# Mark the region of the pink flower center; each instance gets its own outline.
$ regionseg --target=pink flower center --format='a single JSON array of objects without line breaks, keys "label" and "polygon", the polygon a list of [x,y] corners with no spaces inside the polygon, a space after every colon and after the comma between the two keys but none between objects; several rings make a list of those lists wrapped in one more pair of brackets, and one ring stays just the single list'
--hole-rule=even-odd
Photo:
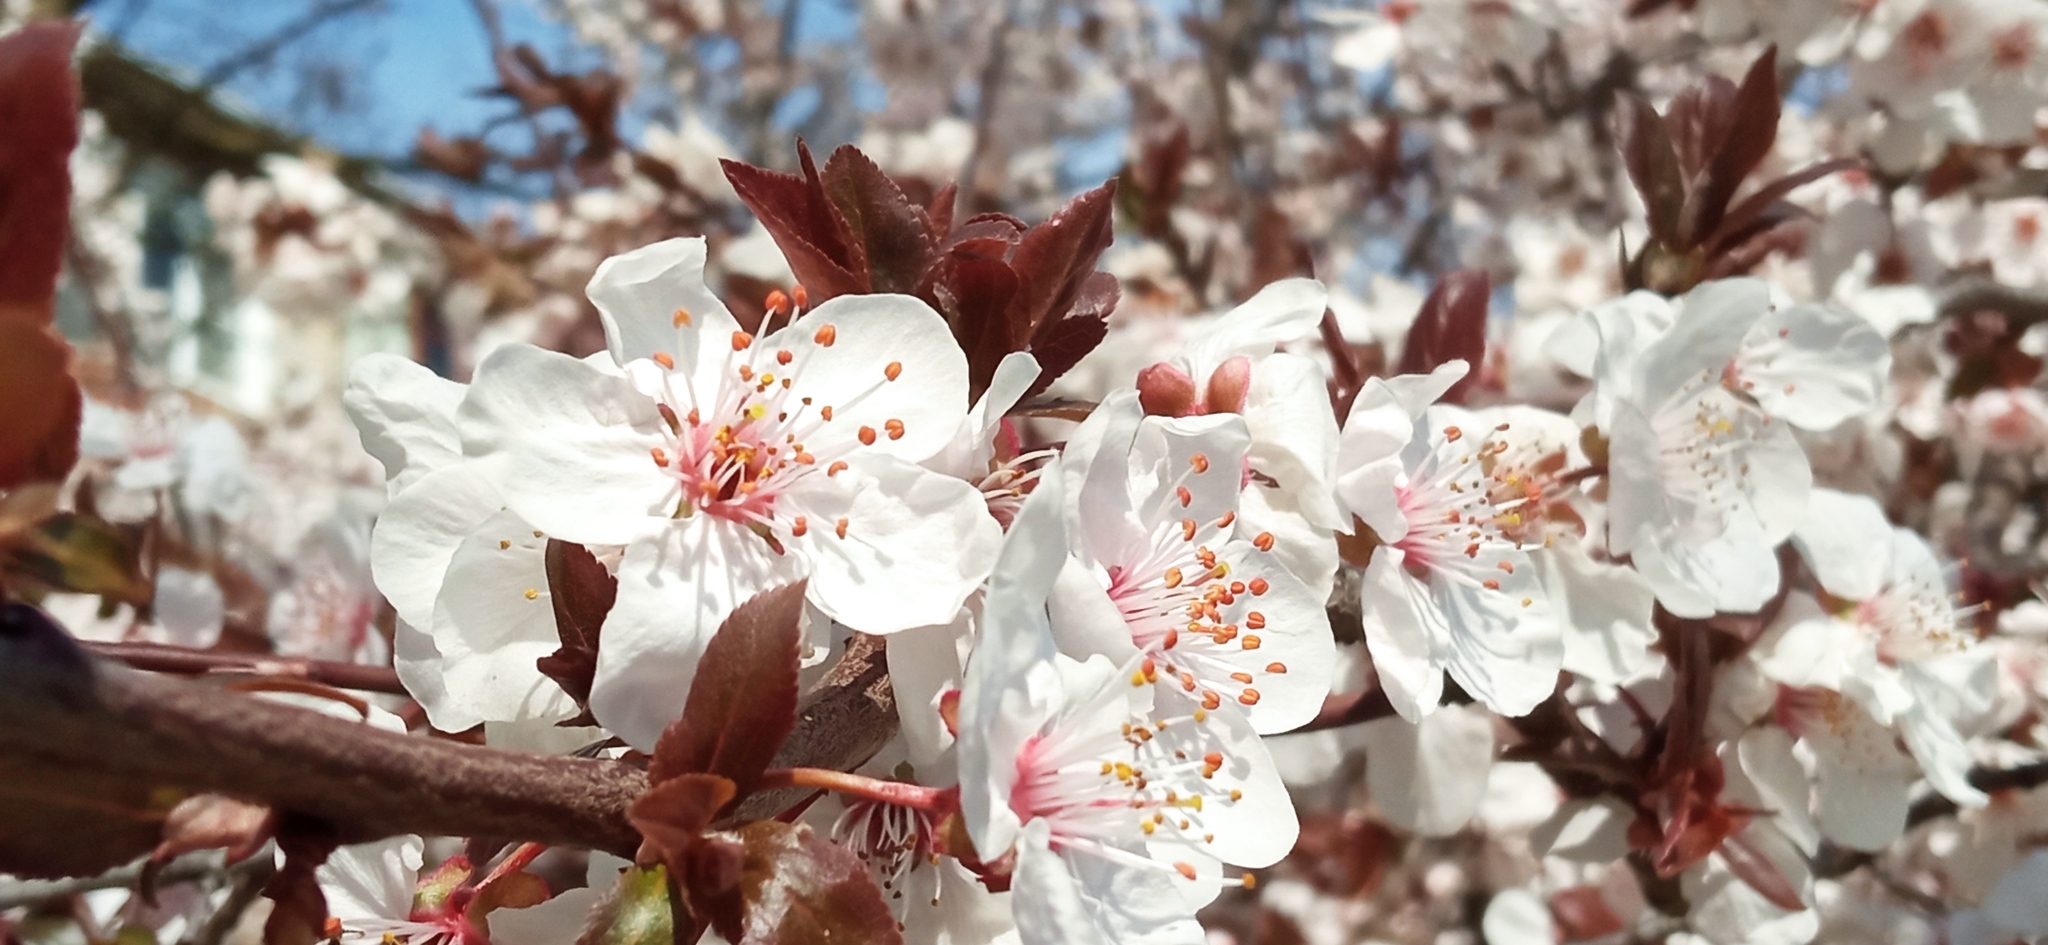
[{"label": "pink flower center", "polygon": [[[853,392],[840,404],[820,403],[815,396],[795,393],[795,377],[804,367],[793,350],[757,347],[751,334],[735,331],[723,362],[711,376],[682,377],[671,357],[658,353],[652,360],[668,372],[656,400],[667,429],[668,446],[651,450],[652,461],[677,479],[681,491],[676,517],[702,513],[756,526],[773,542],[776,534],[802,537],[813,527],[833,528],[844,538],[847,521],[812,523],[799,514],[784,520],[777,513],[777,498],[799,482],[818,475],[834,478],[849,467],[846,459],[863,446],[902,438],[908,430],[901,419],[888,419],[878,428],[862,424],[853,438],[827,437],[837,447],[814,446],[811,441],[831,424],[847,422],[834,413],[902,375],[903,363],[892,362],[877,369],[869,389]],[[818,328],[813,339],[819,347],[831,347],[840,329],[830,324]]]}]

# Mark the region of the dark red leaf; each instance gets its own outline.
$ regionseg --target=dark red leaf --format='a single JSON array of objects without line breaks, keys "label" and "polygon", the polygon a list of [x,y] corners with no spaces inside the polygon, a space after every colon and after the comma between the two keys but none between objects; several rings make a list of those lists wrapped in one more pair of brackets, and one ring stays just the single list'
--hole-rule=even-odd
[{"label": "dark red leaf", "polygon": [[331,939],[326,900],[316,878],[316,870],[338,845],[328,831],[304,817],[286,817],[278,830],[277,843],[284,860],[261,893],[274,904],[263,928],[263,945],[306,945]]},{"label": "dark red leaf", "polygon": [[850,144],[834,150],[822,172],[824,192],[845,224],[852,243],[868,263],[868,293],[909,293],[915,291],[935,252],[936,241],[926,216],[874,162]]},{"label": "dark red leaf", "polygon": [[718,813],[735,795],[735,783],[718,775],[690,773],[677,775],[654,784],[633,803],[627,817],[661,860],[677,871],[689,851]]},{"label": "dark red leaf", "polygon": [[1707,76],[1700,84],[1688,88],[1673,97],[1665,113],[1666,127],[1689,187],[1695,186],[1716,153],[1732,124],[1737,86],[1723,76]]},{"label": "dark red leaf", "polygon": [[538,670],[555,681],[581,705],[587,703],[594,674],[602,624],[614,604],[617,580],[582,545],[549,539],[544,558],[560,646],[555,652],[536,661]]},{"label": "dark red leaf", "polygon": [[1862,159],[1850,157],[1821,162],[1776,179],[1763,186],[1728,211],[1715,232],[1704,241],[1710,256],[1718,255],[1755,233],[1744,231],[1784,197],[1799,187],[1834,173],[1861,167]]},{"label": "dark red leaf", "polygon": [[834,217],[835,210],[825,196],[807,150],[799,145],[806,176],[785,174],[730,160],[720,162],[739,199],[752,210],[782,251],[793,272],[815,303],[840,295],[867,292],[866,261],[854,259],[846,241],[845,225]]},{"label": "dark red leaf", "polygon": [[718,927],[714,912],[714,927],[736,945],[828,945],[852,941],[868,945],[897,945],[903,938],[877,884],[863,861],[845,848],[815,834],[810,828],[763,820],[745,826],[731,836],[745,850],[740,881],[734,893],[742,907],[739,928]]},{"label": "dark red leaf", "polygon": [[751,788],[795,725],[805,581],[762,592],[733,611],[710,641],[696,671],[683,715],[668,727],[657,742],[648,774],[653,785],[686,773],[714,773],[732,781],[743,798]]},{"label": "dark red leaf", "polygon": [[951,231],[957,200],[957,184],[948,182],[936,192],[927,206],[926,211],[931,233],[942,240]]},{"label": "dark red leaf", "polygon": [[1071,310],[1037,335],[1032,342],[1030,350],[1039,363],[1041,374],[1027,392],[1027,397],[1041,393],[1100,344],[1107,334],[1109,314],[1115,307],[1120,291],[1117,281],[1110,273],[1098,272],[1090,275]]},{"label": "dark red leaf", "polygon": [[969,357],[971,393],[976,397],[986,386],[1000,360],[1011,351],[998,322],[984,316],[1005,311],[1019,291],[1020,281],[1015,271],[999,257],[992,258],[950,253],[928,276],[935,282],[924,294],[951,325],[956,340]]},{"label": "dark red leaf", "polygon": [[1617,100],[1615,114],[1616,136],[1628,175],[1645,205],[1652,239],[1675,246],[1678,226],[1685,204],[1685,183],[1671,139],[1663,119],[1645,99],[1633,94],[1624,94]]},{"label": "dark red leaf", "polygon": [[1578,886],[1559,891],[1550,897],[1549,908],[1564,942],[1578,942],[1601,938],[1621,931],[1627,926],[1605,901],[1598,886]]},{"label": "dark red leaf", "polygon": [[1687,246],[1696,245],[1718,229],[1741,182],[1768,156],[1775,140],[1782,108],[1776,77],[1776,49],[1769,46],[1748,71],[1731,104],[1728,126],[1689,201],[1686,225],[1681,227],[1680,238]]},{"label": "dark red leaf", "polygon": [[1397,370],[1401,374],[1428,373],[1446,362],[1463,359],[1471,368],[1470,373],[1449,391],[1442,400],[1451,403],[1461,403],[1466,392],[1476,379],[1486,351],[1487,319],[1492,287],[1488,276],[1480,270],[1457,270],[1445,275],[1424,302],[1408,334]]},{"label": "dark red leaf", "polygon": [[1085,281],[1094,273],[1097,261],[1113,240],[1112,213],[1115,185],[1110,182],[1078,196],[1046,221],[1027,231],[1010,260],[1020,279],[1020,291],[1004,316],[1006,333],[1014,350],[1024,350],[1051,319],[1067,312],[1079,297]]},{"label": "dark red leaf", "polygon": [[1720,847],[1720,852],[1730,871],[1770,902],[1782,909],[1795,912],[1803,911],[1806,907],[1798,892],[1778,867],[1767,855],[1750,843],[1744,835],[1737,834],[1728,838]]},{"label": "dark red leaf", "polygon": [[76,462],[82,395],[70,374],[71,348],[49,327],[54,313],[54,294],[68,233],[70,196],[69,157],[78,140],[78,83],[70,61],[81,27],[76,23],[32,24],[0,39],[0,161],[0,417],[0,490],[32,481],[61,480]]},{"label": "dark red leaf", "polygon": [[69,157],[78,140],[78,82],[72,68],[72,52],[83,25],[78,23],[36,23],[0,38],[0,130],[0,218],[0,319],[30,317],[44,325],[51,317],[50,307],[66,241],[70,198]]}]

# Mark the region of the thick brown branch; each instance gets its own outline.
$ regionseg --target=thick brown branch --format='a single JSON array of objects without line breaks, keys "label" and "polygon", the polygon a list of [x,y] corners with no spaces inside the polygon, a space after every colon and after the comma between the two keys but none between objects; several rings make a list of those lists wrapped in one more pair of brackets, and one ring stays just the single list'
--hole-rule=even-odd
[{"label": "thick brown branch", "polygon": [[83,646],[90,652],[143,670],[180,675],[198,675],[222,672],[236,672],[304,680],[343,689],[403,695],[407,693],[394,670],[388,667],[261,654],[222,652],[156,644],[84,642]]},{"label": "thick brown branch", "polygon": [[[647,785],[644,771],[625,763],[519,754],[406,735],[185,680],[162,677],[95,659],[34,610],[15,604],[0,617],[0,871],[35,876],[94,874],[147,853],[159,841],[166,813],[182,797],[211,791],[254,801],[329,825],[343,843],[403,834],[498,837],[632,854],[640,841],[625,812]],[[839,665],[805,698],[796,730],[776,758],[777,766],[851,769],[864,762],[894,734],[897,722],[880,640],[856,634]],[[749,801],[743,813],[779,811],[803,797],[803,791],[769,792]]]}]

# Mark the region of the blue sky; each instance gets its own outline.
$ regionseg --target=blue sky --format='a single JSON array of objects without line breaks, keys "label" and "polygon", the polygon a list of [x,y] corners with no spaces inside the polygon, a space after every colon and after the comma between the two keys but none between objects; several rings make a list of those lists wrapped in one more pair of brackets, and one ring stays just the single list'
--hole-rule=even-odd
[{"label": "blue sky", "polygon": [[[303,131],[318,131],[318,137],[343,151],[391,156],[406,151],[419,128],[432,123],[448,133],[475,128],[507,107],[471,94],[491,81],[488,43],[466,0],[383,0],[383,9],[333,19],[280,53],[278,71],[246,70],[224,84],[228,99],[277,123]],[[315,4],[309,1],[224,3],[204,0],[100,0],[88,9],[99,29],[117,32],[122,41],[147,57],[196,77],[253,41],[291,24]],[[314,56],[348,70],[364,108],[337,122],[293,107],[291,66]],[[530,43],[552,58],[565,56],[583,66],[595,64],[596,56],[577,47],[567,29],[550,21],[522,0],[501,4],[501,17],[509,41]]]}]

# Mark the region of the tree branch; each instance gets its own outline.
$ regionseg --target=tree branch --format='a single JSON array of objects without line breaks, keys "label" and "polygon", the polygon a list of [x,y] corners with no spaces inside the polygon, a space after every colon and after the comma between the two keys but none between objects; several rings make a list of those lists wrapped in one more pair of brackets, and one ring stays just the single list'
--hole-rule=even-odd
[{"label": "tree branch", "polygon": [[[647,786],[644,770],[622,762],[521,754],[407,735],[188,681],[162,677],[94,658],[37,610],[13,604],[0,613],[0,871],[43,877],[95,874],[141,856],[159,843],[168,810],[184,797],[211,791],[255,802],[329,826],[338,841],[352,844],[402,834],[498,837],[631,855],[641,842],[625,811]],[[897,722],[880,639],[856,634],[841,661],[805,699],[796,730],[775,759],[776,766],[851,769],[864,762],[893,735]],[[741,810],[744,817],[771,816],[809,793],[799,789],[757,794]]]}]

